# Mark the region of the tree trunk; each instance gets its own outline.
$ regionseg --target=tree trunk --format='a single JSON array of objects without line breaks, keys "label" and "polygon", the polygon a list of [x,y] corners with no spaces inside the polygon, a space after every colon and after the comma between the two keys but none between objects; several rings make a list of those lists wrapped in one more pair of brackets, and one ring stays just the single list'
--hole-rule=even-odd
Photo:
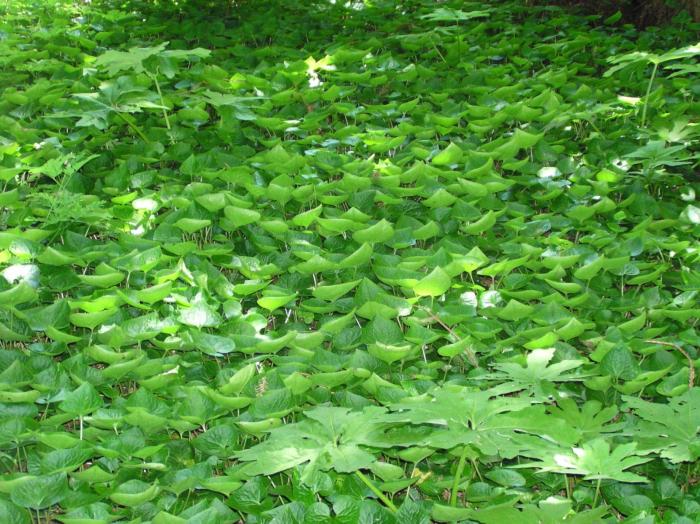
[{"label": "tree trunk", "polygon": [[700,22],[700,0],[684,0],[684,3],[694,21],[696,22]]}]

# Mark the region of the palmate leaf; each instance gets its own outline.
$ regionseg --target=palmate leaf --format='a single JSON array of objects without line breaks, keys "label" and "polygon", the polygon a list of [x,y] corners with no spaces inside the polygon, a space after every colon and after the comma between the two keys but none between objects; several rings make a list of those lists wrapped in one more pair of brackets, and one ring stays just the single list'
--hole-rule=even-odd
[{"label": "palmate leaf", "polygon": [[630,65],[643,63],[660,64],[675,60],[692,57],[696,55],[700,54],[700,43],[686,47],[672,50],[660,55],[652,53],[640,51],[636,51],[622,55],[610,57],[607,62],[615,65],[609,69],[604,74],[605,77],[609,77],[616,72]]},{"label": "palmate leaf", "polygon": [[626,396],[622,398],[626,404],[642,420],[633,426],[634,439],[639,443],[640,452],[648,453],[655,452],[674,463],[693,461],[700,458],[700,388],[693,388],[681,396],[673,398],[666,404],[648,402],[636,397]]},{"label": "palmate leaf", "polygon": [[135,85],[130,77],[124,76],[115,79],[106,81],[100,84],[98,92],[78,93],[72,95],[76,102],[70,109],[60,114],[60,116],[78,118],[76,126],[81,127],[95,126],[99,129],[106,129],[109,124],[109,116],[113,113],[140,113],[144,109],[164,109],[164,107],[156,102],[155,94],[140,86]]},{"label": "palmate leaf", "polygon": [[433,506],[432,515],[433,519],[438,522],[451,522],[469,519],[485,524],[500,524],[504,522],[514,522],[532,524],[599,524],[607,509],[603,506],[586,511],[574,511],[570,500],[563,499],[556,497],[550,497],[536,505],[532,504],[523,505],[518,508],[514,507],[516,499],[502,504],[488,505],[479,509],[470,509],[445,506],[437,504]]},{"label": "palmate leaf", "polygon": [[611,451],[609,442],[603,438],[597,438],[578,447],[559,453],[553,453],[549,452],[541,455],[539,450],[525,451],[524,455],[537,457],[540,461],[516,466],[524,468],[535,467],[541,472],[551,472],[572,475],[583,475],[586,480],[609,479],[625,482],[647,482],[645,477],[624,470],[648,462],[651,458],[641,456],[636,450],[637,444],[633,442],[620,445]]},{"label": "palmate leaf", "polygon": [[111,76],[125,70],[131,70],[136,73],[142,73],[144,70],[144,62],[150,58],[159,55],[165,58],[180,60],[195,57],[205,58],[211,54],[209,50],[199,48],[188,50],[172,50],[166,51],[169,42],[163,42],[156,46],[143,48],[135,47],[131,48],[127,51],[121,51],[109,50],[95,59],[94,64],[98,67],[104,67]]},{"label": "palmate leaf", "polygon": [[557,406],[551,406],[547,411],[556,417],[564,420],[569,426],[577,429],[580,433],[582,438],[587,440],[598,436],[604,433],[613,433],[620,430],[622,423],[609,423],[618,415],[618,410],[616,406],[611,406],[603,407],[600,402],[593,400],[585,402],[580,408],[572,398],[561,398],[557,400]]},{"label": "palmate leaf", "polygon": [[[456,386],[446,386],[417,397],[408,398],[391,406],[391,412],[382,418],[388,422],[431,426],[431,431],[420,435],[419,445],[448,449],[467,444],[474,446],[486,455],[499,455],[505,458],[511,458],[532,445],[531,440],[520,438],[524,434],[536,435],[552,442],[558,442],[563,445],[572,444],[578,441],[578,433],[563,421],[547,415],[543,406],[536,405],[536,401],[528,397],[506,396],[519,388],[508,385],[502,385],[487,391],[472,390]],[[389,441],[394,434],[390,430],[384,437]]]},{"label": "palmate leaf", "polygon": [[167,46],[168,42],[163,42],[157,46],[141,48],[134,47],[125,52],[110,50],[96,58],[94,62],[95,66],[105,68],[110,75],[114,75],[123,70],[132,70],[137,73],[143,72],[143,62],[147,59],[165,50]]},{"label": "palmate leaf", "polygon": [[478,10],[466,12],[458,9],[444,8],[439,8],[428,14],[420,17],[423,19],[434,21],[457,22],[464,21],[476,18],[484,18],[490,16],[490,12],[486,10]]},{"label": "palmate leaf", "polygon": [[244,471],[247,475],[269,475],[283,471],[299,465],[306,464],[302,478],[309,479],[315,471],[332,469],[342,473],[352,472],[369,466],[377,460],[376,456],[360,446],[366,442],[370,435],[389,425],[380,421],[380,415],[386,412],[384,408],[369,407],[360,412],[352,412],[349,408],[333,407],[317,407],[305,412],[307,418],[299,422],[275,428],[270,433],[270,437],[262,443],[237,453],[239,460],[251,463],[245,466]]},{"label": "palmate leaf", "polygon": [[581,360],[565,360],[549,365],[555,353],[554,348],[532,350],[527,356],[525,367],[517,363],[508,362],[494,365],[499,372],[483,375],[481,379],[504,381],[511,383],[515,388],[526,389],[538,397],[546,396],[546,382],[557,382],[580,381],[589,375],[580,374],[566,373],[581,366],[585,363]]}]

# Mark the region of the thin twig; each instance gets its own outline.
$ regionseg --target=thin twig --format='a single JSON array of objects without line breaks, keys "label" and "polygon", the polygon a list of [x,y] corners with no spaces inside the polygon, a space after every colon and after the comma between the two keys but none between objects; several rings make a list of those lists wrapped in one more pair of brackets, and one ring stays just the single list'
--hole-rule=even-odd
[{"label": "thin twig", "polygon": [[[462,340],[453,329],[449,326],[438,316],[432,311],[425,307],[421,308],[428,313],[431,319],[435,321],[449,333],[452,337],[456,339],[455,342],[458,342]],[[469,349],[465,347],[465,352],[469,361],[474,367],[478,368],[479,364],[478,360],[473,352]]]},{"label": "thin twig", "polygon": [[696,375],[694,362],[688,352],[678,345],[673,343],[664,341],[650,339],[645,342],[650,343],[674,348],[679,352],[687,359],[689,368],[689,376],[688,383],[689,389],[692,389],[694,386]]}]

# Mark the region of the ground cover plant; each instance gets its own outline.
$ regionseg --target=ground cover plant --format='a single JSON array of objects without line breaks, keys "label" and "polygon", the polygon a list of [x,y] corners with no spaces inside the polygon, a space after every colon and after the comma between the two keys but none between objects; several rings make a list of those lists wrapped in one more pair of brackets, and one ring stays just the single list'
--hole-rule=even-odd
[{"label": "ground cover plant", "polygon": [[698,25],[682,15],[669,26],[640,31],[619,21],[517,2],[358,1],[349,3],[277,1],[232,3],[6,0],[0,14],[0,523],[402,523],[691,523],[700,521],[700,390],[697,386],[700,262]]}]

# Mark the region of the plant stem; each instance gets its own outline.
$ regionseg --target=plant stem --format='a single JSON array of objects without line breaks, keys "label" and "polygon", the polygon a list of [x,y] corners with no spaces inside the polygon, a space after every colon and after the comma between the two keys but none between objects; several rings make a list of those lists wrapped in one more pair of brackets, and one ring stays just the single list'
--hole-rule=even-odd
[{"label": "plant stem", "polygon": [[600,490],[601,480],[599,477],[596,484],[596,487],[595,494],[592,506],[593,508],[597,507],[597,503],[600,495]]},{"label": "plant stem", "polygon": [[83,417],[81,414],[79,417],[79,439],[82,440],[83,440],[84,427],[83,421]]},{"label": "plant stem", "polygon": [[[428,314],[430,319],[435,321],[442,327],[451,335],[455,338],[455,342],[461,341],[461,337],[459,337],[455,331],[450,327],[436,314],[430,309],[426,307],[421,308]],[[479,362],[475,355],[468,347],[465,351],[467,358],[472,365],[477,368],[479,367]]]},{"label": "plant stem", "polygon": [[655,78],[658,68],[658,63],[655,63],[653,69],[647,88],[645,96],[644,101],[642,116],[641,127],[644,128],[646,123],[647,110],[648,106],[648,101],[653,82]]},{"label": "plant stem", "polygon": [[125,122],[126,122],[129,127],[143,139],[146,143],[150,143],[150,141],[139,127],[122,113],[116,110],[116,114]]},{"label": "plant stem", "polygon": [[432,43],[433,48],[439,56],[442,61],[446,63],[446,60],[442,53],[440,51],[431,37],[430,39],[431,45]]},{"label": "plant stem", "polygon": [[162,94],[161,88],[157,78],[157,74],[148,74],[154,82],[156,89],[160,99],[161,105],[163,107],[162,111],[166,126],[169,132],[169,136],[172,144],[174,141],[171,131],[172,130],[170,122],[163,95]]},{"label": "plant stem", "polygon": [[457,497],[459,485],[464,469],[466,461],[468,448],[464,446],[462,453],[460,457],[455,475],[453,482],[451,494],[450,499],[450,505],[454,507],[457,502]]},{"label": "plant stem", "polygon": [[168,115],[167,111],[165,108],[165,104],[161,89],[156,75],[152,75],[152,78],[155,84],[157,92],[159,96],[161,102],[163,114],[167,129],[171,131],[171,126]]},{"label": "plant stem", "polygon": [[[479,469],[478,464],[475,460],[471,459],[470,460],[471,464],[479,479],[479,480],[483,482],[483,478],[481,474]],[[473,479],[473,474],[472,477]]]},{"label": "plant stem", "polygon": [[688,363],[689,369],[688,388],[691,389],[694,387],[696,375],[695,370],[695,364],[691,356],[683,348],[676,344],[669,342],[658,340],[653,339],[649,339],[645,341],[648,343],[671,347],[675,349],[685,357]]},{"label": "plant stem", "polygon": [[375,486],[373,482],[360,471],[358,469],[355,473],[367,486],[392,512],[396,513],[398,510],[391,500],[387,497]]}]

